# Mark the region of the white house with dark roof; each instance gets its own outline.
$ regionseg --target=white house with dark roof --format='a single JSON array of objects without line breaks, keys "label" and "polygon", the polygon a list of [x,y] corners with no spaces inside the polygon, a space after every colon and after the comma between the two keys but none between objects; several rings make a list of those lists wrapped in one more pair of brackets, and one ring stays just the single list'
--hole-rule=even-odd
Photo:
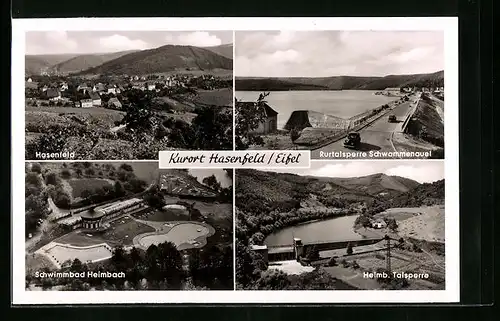
[{"label": "white house with dark roof", "polygon": [[93,103],[92,99],[84,99],[80,101],[80,104],[82,108],[89,108],[93,107]]},{"label": "white house with dark roof", "polygon": [[98,93],[94,92],[89,92],[90,99],[92,100],[92,105],[95,106],[101,106],[102,103],[101,98]]}]

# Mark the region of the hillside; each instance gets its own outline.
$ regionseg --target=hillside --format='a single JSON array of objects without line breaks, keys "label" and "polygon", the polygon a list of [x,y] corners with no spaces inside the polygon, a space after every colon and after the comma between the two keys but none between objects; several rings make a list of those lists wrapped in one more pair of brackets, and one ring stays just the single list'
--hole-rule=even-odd
[{"label": "hillside", "polygon": [[413,180],[397,176],[390,176],[383,174],[368,175],[370,176],[347,178],[332,178],[331,180],[337,184],[346,188],[358,191],[363,191],[371,195],[377,195],[387,193],[391,194],[403,192],[407,192],[421,184]]},{"label": "hillside", "polygon": [[391,207],[412,207],[427,206],[439,204],[444,204],[445,194],[445,180],[444,179],[431,183],[424,183],[417,186],[410,191],[406,193],[401,194],[395,197],[391,201]]},{"label": "hillside", "polygon": [[352,206],[377,204],[390,202],[392,198],[408,193],[420,185],[418,182],[397,176],[389,176],[382,174],[369,175],[364,177],[340,178],[301,176],[293,174],[260,171],[256,170],[238,170],[236,178],[236,193],[237,205],[241,210],[254,212],[267,211],[277,208],[284,210],[301,207],[305,204],[316,204],[316,206],[347,208]]},{"label": "hillside", "polygon": [[233,58],[233,44],[223,44],[223,45],[208,47],[204,47],[204,48],[217,54],[232,60]]},{"label": "hillside", "polygon": [[125,51],[109,53],[97,54],[82,54],[67,60],[54,65],[50,68],[54,71],[61,73],[73,73],[78,72],[94,67],[96,67],[108,61],[113,60],[130,53],[138,51],[133,50],[129,51]]},{"label": "hillside", "polygon": [[79,74],[105,74],[109,73],[126,74],[146,74],[164,72],[179,70],[204,70],[221,69],[232,70],[232,60],[217,54],[207,49],[190,46],[168,45],[161,47],[127,54],[116,59],[106,62],[99,66],[85,70]]},{"label": "hillside", "polygon": [[386,88],[393,87],[415,86],[422,87],[444,86],[444,71],[439,71],[434,73],[426,74],[396,75],[390,75],[382,77],[365,77],[343,76],[309,78],[305,77],[272,78],[250,77],[238,77],[235,81],[236,90],[247,91],[256,91],[305,90],[382,90]]}]

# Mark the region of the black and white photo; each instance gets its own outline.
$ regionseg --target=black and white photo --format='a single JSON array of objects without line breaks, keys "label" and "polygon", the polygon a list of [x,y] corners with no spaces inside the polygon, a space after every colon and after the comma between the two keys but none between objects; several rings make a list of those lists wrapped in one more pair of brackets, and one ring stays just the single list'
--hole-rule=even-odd
[{"label": "black and white photo", "polygon": [[33,160],[75,159],[88,160],[157,159],[159,150],[179,149],[184,150],[217,150],[232,149],[233,87],[232,68],[233,64],[232,31],[201,31],[179,32],[147,31],[35,31],[26,33],[25,76],[25,105],[26,159]]},{"label": "black and white photo", "polygon": [[437,31],[239,31],[235,32],[236,149],[309,149],[313,159],[423,159],[444,157],[444,33]]},{"label": "black and white photo", "polygon": [[236,286],[239,290],[445,290],[445,244],[444,169],[442,161],[414,161],[366,162],[359,161],[315,162],[310,169],[287,169],[272,171],[265,171],[245,169],[236,170]]},{"label": "black and white photo", "polygon": [[26,291],[56,291],[123,290],[233,290],[233,239],[232,170],[213,169],[195,170],[168,170],[158,169],[158,162],[130,162],[126,163],[102,162],[35,162],[26,164],[25,220],[26,260]]}]

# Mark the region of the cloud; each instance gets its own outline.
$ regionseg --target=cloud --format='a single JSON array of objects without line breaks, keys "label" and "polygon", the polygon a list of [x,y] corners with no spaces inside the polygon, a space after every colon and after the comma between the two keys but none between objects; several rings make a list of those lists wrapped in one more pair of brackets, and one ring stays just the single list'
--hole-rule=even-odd
[{"label": "cloud", "polygon": [[111,35],[113,36],[102,37],[98,39],[99,46],[105,51],[114,51],[139,50],[146,49],[150,47],[150,45],[142,40],[139,39],[133,40],[125,36],[117,34]]},{"label": "cloud", "polygon": [[222,40],[216,36],[212,35],[208,32],[196,31],[198,32],[185,33],[174,36],[169,33],[165,38],[165,40],[170,43],[180,45],[187,45],[203,47],[217,46],[222,44]]},{"label": "cloud", "polygon": [[26,38],[26,52],[33,54],[42,54],[46,52],[47,48],[52,48],[53,52],[58,54],[69,53],[76,51],[78,47],[78,42],[68,36],[68,33],[65,31],[50,31],[48,32],[41,32],[27,33]]},{"label": "cloud", "polygon": [[380,172],[374,166],[367,162],[348,162],[350,163],[345,163],[329,164],[315,170],[312,170],[310,175],[314,176],[327,177],[359,177],[374,174]]},{"label": "cloud", "polygon": [[[399,73],[416,73],[435,72],[444,68],[444,37],[442,32],[363,31],[296,31],[260,32],[236,32],[235,47],[235,70],[237,76],[257,76],[278,77],[301,76],[312,77],[344,75],[363,76],[382,76]],[[282,62],[275,62],[272,58],[290,50],[295,52],[294,56],[301,58],[287,61],[287,68],[282,67]]]}]

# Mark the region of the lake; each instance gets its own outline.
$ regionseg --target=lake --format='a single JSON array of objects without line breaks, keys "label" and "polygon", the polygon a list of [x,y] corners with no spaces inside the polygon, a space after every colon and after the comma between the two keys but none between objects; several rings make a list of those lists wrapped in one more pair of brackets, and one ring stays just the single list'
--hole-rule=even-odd
[{"label": "lake", "polygon": [[343,241],[347,240],[351,241],[364,239],[361,235],[354,232],[353,228],[357,215],[353,215],[349,216],[345,216],[324,220],[301,224],[293,227],[288,227],[267,236],[264,242],[267,246],[288,245],[293,244],[293,238],[296,237],[301,239],[303,243],[335,241]]},{"label": "lake", "polygon": [[[270,94],[266,99],[269,105],[278,112],[278,128],[283,128],[292,112],[296,110],[310,110],[346,119],[398,99],[398,97],[389,97],[382,95],[374,95],[376,91],[362,90],[344,90],[340,91],[278,91],[270,92]],[[247,101],[256,101],[261,92],[257,91],[236,91],[235,95],[238,100]]]}]

